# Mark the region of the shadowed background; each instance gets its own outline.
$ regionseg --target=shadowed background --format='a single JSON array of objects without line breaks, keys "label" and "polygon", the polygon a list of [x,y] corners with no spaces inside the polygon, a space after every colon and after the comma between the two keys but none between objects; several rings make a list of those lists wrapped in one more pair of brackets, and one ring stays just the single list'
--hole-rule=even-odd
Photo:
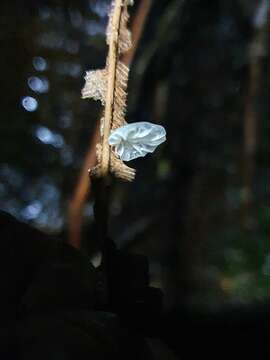
[{"label": "shadowed background", "polygon": [[[129,88],[128,121],[149,121],[161,124],[167,129],[167,142],[158,148],[154,155],[133,162],[138,174],[133,184],[115,183],[110,207],[112,236],[119,247],[149,256],[151,266],[151,282],[164,290],[166,307],[182,304],[211,308],[228,304],[268,301],[270,294],[270,237],[269,106],[269,0],[243,1],[155,0],[152,6],[131,69]],[[89,148],[100,112],[100,104],[81,99],[85,70],[103,68],[107,50],[105,38],[109,0],[76,1],[46,0],[3,1],[0,5],[1,80],[0,163],[0,208],[20,219],[48,233],[55,233],[67,240],[71,217],[67,215],[83,162]],[[83,208],[83,218],[80,246],[96,261],[98,256],[93,219],[93,204],[90,192]],[[139,4],[136,0],[132,13],[133,18]]]}]

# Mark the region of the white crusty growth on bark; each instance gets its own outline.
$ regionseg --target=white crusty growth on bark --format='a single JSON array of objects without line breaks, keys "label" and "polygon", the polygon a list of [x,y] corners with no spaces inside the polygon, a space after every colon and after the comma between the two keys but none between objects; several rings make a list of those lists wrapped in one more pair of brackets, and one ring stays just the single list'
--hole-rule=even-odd
[{"label": "white crusty growth on bark", "polygon": [[85,81],[86,81],[85,86],[82,91],[82,97],[83,99],[88,98],[92,98],[95,100],[100,100],[103,106],[104,104],[105,106],[106,97],[107,83],[108,85],[107,76],[108,78],[107,68],[102,70],[90,71],[86,72]]}]

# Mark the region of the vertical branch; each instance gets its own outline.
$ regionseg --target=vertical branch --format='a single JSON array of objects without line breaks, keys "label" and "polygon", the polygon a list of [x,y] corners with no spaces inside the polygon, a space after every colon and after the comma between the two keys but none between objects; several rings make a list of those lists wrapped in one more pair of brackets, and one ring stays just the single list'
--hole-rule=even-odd
[{"label": "vertical branch", "polygon": [[142,34],[145,24],[146,20],[151,8],[153,0],[141,0],[137,11],[132,23],[131,28],[133,46],[131,47],[129,51],[126,52],[122,55],[121,60],[125,65],[129,67],[131,66]]},{"label": "vertical branch", "polygon": [[[68,240],[70,244],[77,248],[80,248],[81,244],[82,213],[85,203],[91,192],[91,183],[89,180],[88,169],[93,168],[96,162],[96,145],[99,141],[100,135],[100,127],[98,122],[94,132],[94,133],[85,156],[79,177],[69,204],[68,213],[68,220],[69,236]],[[129,51],[124,53],[121,57],[121,60],[126,66],[131,67],[144,27],[145,23],[151,7],[153,0],[141,0],[137,11],[131,25],[131,30],[133,41],[133,46]]]},{"label": "vertical branch", "polygon": [[109,48],[108,63],[108,88],[105,106],[105,111],[104,126],[102,140],[102,147],[101,170],[101,176],[107,176],[109,171],[110,155],[110,149],[109,145],[108,140],[110,133],[112,120],[113,116],[114,96],[115,92],[116,74],[117,57],[118,49],[118,44],[120,24],[122,8],[122,4],[123,0],[115,0],[115,6],[114,15],[112,21],[112,35],[110,38]]},{"label": "vertical branch", "polygon": [[76,248],[80,248],[81,244],[81,230],[82,226],[83,216],[82,212],[88,196],[91,185],[88,174],[88,169],[94,166],[96,162],[96,145],[99,141],[100,135],[99,128],[99,124],[97,124],[92,137],[89,148],[84,159],[83,164],[81,168],[80,174],[76,185],[71,199],[68,206],[68,226],[69,234],[68,242]]},{"label": "vertical branch", "polygon": [[254,32],[249,51],[250,60],[249,67],[249,85],[246,98],[244,120],[244,134],[243,157],[243,186],[242,209],[242,223],[245,228],[249,228],[251,224],[250,219],[251,212],[254,199],[252,190],[254,181],[256,162],[255,158],[256,156],[257,130],[258,115],[257,110],[257,101],[259,93],[259,85],[261,77],[262,65],[262,59],[265,54],[267,35],[268,6],[266,0],[262,0],[258,8],[254,17]]},{"label": "vertical branch", "polygon": [[243,224],[245,227],[248,226],[249,222],[250,211],[252,207],[253,199],[253,194],[252,189],[253,185],[253,181],[255,173],[255,156],[256,152],[257,130],[257,117],[256,104],[258,89],[258,85],[260,77],[260,63],[257,58],[253,58],[250,64],[249,71],[249,85],[248,92],[246,98],[245,112],[244,119],[244,127],[243,170],[243,196],[242,200],[243,214]]}]

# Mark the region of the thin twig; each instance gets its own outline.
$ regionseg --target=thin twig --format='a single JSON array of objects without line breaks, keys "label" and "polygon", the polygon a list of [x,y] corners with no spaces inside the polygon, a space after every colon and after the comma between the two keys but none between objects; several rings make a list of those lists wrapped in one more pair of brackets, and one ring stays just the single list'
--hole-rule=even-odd
[{"label": "thin twig", "polygon": [[110,37],[109,51],[108,62],[108,88],[105,106],[105,113],[103,134],[102,143],[101,176],[107,176],[109,171],[110,153],[110,149],[108,141],[111,129],[112,118],[113,118],[115,88],[116,78],[117,55],[118,49],[118,41],[120,24],[122,8],[122,0],[115,0],[114,17],[113,16],[112,28],[115,30],[111,33],[114,35]]},{"label": "thin twig", "polygon": [[[252,191],[254,180],[256,164],[255,156],[256,156],[257,130],[258,114],[257,109],[257,101],[259,93],[259,84],[261,79],[262,65],[262,58],[265,56],[267,43],[268,23],[268,8],[265,8],[266,14],[263,22],[255,26],[253,38],[251,42],[250,48],[249,85],[246,100],[244,119],[244,130],[243,161],[243,184],[242,207],[242,221],[243,227],[249,229],[252,225],[251,212],[253,205],[253,191]],[[264,7],[265,1],[262,0],[257,11],[258,13]]]},{"label": "thin twig", "polygon": [[[79,177],[69,204],[68,213],[69,237],[68,242],[76,248],[80,248],[81,244],[81,231],[83,219],[82,218],[82,214],[85,203],[91,192],[91,183],[89,180],[88,169],[93,167],[96,162],[96,145],[99,141],[100,137],[100,128],[98,121],[87,152],[85,157],[83,163]],[[133,41],[133,47],[127,52],[122,55],[121,60],[123,63],[129,67],[131,66],[144,28],[145,23],[151,7],[153,0],[141,0],[137,11],[131,25],[131,29]]]}]

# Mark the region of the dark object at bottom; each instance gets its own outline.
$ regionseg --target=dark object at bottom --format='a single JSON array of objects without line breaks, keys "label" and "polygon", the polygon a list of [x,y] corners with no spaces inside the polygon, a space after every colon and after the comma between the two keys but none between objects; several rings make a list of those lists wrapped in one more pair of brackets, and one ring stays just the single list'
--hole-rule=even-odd
[{"label": "dark object at bottom", "polygon": [[143,338],[133,333],[121,323],[117,314],[107,311],[96,311],[96,274],[87,257],[74,249],[62,243],[58,239],[47,236],[18,221],[5,213],[0,213],[0,292],[1,296],[0,305],[0,359],[50,360],[111,359],[150,359],[150,352]]},{"label": "dark object at bottom", "polygon": [[[129,255],[112,248],[109,265],[110,300],[107,306],[98,306],[100,294],[96,291],[97,285],[97,274],[90,264],[88,258],[74,249],[31,228],[0,212],[0,360],[51,360],[110,359],[147,360],[153,358],[144,337],[149,336],[157,337],[169,346],[179,359],[192,359],[198,356],[209,359],[225,358],[254,359],[269,359],[270,327],[270,304],[224,309],[210,313],[181,308],[164,315],[160,312],[162,295],[159,290],[148,287],[148,267],[145,257]],[[164,360],[172,359],[165,356]],[[130,277],[135,282],[129,282]]]}]

